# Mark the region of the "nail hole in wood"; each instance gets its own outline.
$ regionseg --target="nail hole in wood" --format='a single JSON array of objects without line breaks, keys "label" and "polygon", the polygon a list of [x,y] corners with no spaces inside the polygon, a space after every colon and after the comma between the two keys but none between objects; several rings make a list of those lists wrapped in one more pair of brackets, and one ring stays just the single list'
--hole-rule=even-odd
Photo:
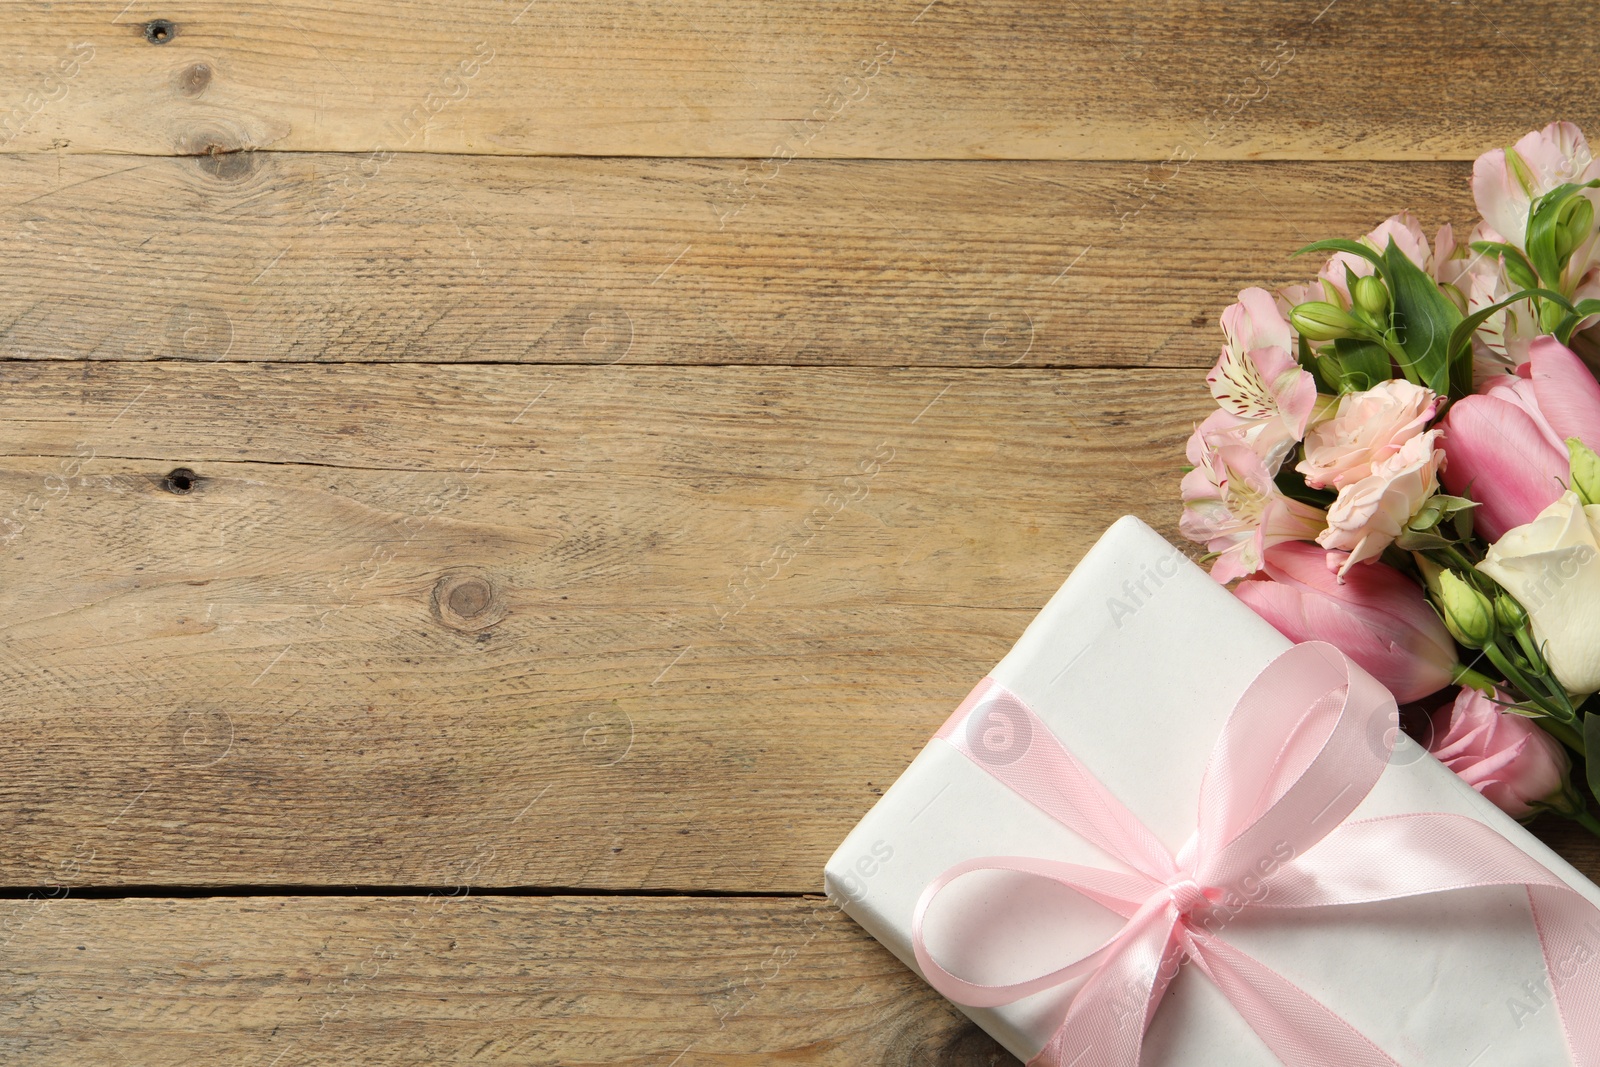
[{"label": "nail hole in wood", "polygon": [[177,29],[176,25],[169,20],[161,19],[156,19],[145,24],[144,35],[147,41],[158,45],[168,43],[176,35]]},{"label": "nail hole in wood", "polygon": [[193,490],[199,479],[195,472],[188,468],[181,467],[175,469],[168,474],[163,481],[163,488],[169,492],[179,495],[188,494]]}]

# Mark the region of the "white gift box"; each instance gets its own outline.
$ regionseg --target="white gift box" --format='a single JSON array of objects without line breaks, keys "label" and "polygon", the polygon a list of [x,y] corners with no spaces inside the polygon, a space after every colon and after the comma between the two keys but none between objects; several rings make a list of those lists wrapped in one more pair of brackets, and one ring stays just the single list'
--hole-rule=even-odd
[{"label": "white gift box", "polygon": [[[1291,643],[1145,524],[1125,516],[1102,536],[990,675],[1022,698],[1071,752],[1175,853],[1194,830],[1202,771],[1224,723],[1247,684]],[[1470,889],[1382,903],[1292,911],[1243,911],[1220,935],[1326,1004],[1405,1067],[1559,1067],[1570,1062],[1525,889],[1512,886]],[[855,920],[920,975],[911,942],[912,912],[926,885],[958,862],[989,856],[1026,856],[1126,869],[1022,799],[951,746],[931,741],[843,842],[825,867],[826,892]],[[939,907],[972,907],[1003,920],[982,938],[929,938],[936,959],[968,980],[999,984],[1051,972],[1116,931],[1122,920],[1084,907],[1058,887],[1012,874],[984,871],[948,886]],[[1167,992],[1145,1039],[1144,1067],[1276,1067],[1279,1063],[1219,991],[1187,965]],[[1350,818],[1433,811],[1469,815],[1493,828],[1599,906],[1600,889],[1402,734],[1383,776]],[[1000,1008],[962,1010],[1023,1062],[1039,1053],[1063,1017],[1081,978]],[[1599,926],[1591,950],[1570,965],[1600,967]]]}]

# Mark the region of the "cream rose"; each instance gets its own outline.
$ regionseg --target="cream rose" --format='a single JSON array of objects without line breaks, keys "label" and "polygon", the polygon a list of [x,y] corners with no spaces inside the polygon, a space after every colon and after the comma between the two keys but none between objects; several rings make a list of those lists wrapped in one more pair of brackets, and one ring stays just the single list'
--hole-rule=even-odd
[{"label": "cream rose", "polygon": [[1489,550],[1479,568],[1502,585],[1529,613],[1534,637],[1557,678],[1570,692],[1586,694],[1600,690],[1600,505],[1583,506],[1575,492],[1567,491],[1529,523],[1508,530]]}]

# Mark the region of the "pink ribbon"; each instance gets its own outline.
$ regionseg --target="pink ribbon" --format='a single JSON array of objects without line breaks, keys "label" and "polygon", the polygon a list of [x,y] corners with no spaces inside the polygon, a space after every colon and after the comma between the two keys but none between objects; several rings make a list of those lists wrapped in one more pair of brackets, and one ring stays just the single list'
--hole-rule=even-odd
[{"label": "pink ribbon", "polygon": [[[1600,963],[1581,966],[1594,952],[1583,936],[1596,931],[1597,910],[1589,901],[1494,830],[1474,819],[1446,813],[1419,813],[1345,822],[1387,767],[1397,709],[1389,691],[1330,644],[1298,644],[1276,659],[1246,688],[1220,734],[1201,783],[1198,829],[1176,856],[1088,772],[1017,695],[986,677],[936,734],[1026,800],[1128,868],[1117,871],[1039,858],[990,856],[954,865],[926,887],[914,911],[911,942],[925,977],[946,998],[969,1006],[998,1007],[1088,974],[1059,1028],[1031,1064],[1052,1067],[1137,1067],[1146,1030],[1180,961],[1187,959],[1215,984],[1286,1067],[1400,1067],[1359,1031],[1284,977],[1217,936],[1215,919],[1243,909],[1297,909],[1368,903],[1476,887],[1525,886],[1573,1064],[1600,1067]],[[980,870],[1010,871],[1054,881],[1128,920],[1121,930],[1098,948],[1045,975],[1000,986],[968,982],[939,966],[925,945],[923,927],[931,902],[951,881]]]}]

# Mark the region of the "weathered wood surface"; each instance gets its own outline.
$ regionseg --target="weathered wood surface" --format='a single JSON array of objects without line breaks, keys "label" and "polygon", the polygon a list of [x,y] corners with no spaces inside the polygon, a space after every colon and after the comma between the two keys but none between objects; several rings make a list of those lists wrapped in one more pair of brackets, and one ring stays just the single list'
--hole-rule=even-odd
[{"label": "weathered wood surface", "polygon": [[776,1063],[901,1067],[999,1067],[1012,1059],[824,899],[482,898],[464,881],[435,896],[80,901],[69,898],[0,903],[10,925],[0,936],[0,972],[9,994],[0,1001],[0,1058],[27,1065],[181,1067],[199,1063],[324,1065],[551,1064],[622,1067],[752,1067]]},{"label": "weathered wood surface", "polygon": [[0,233],[11,233],[0,300],[0,354],[10,358],[414,362],[658,363],[935,366],[1210,366],[1221,342],[1216,317],[1241,287],[1305,280],[1320,263],[1290,254],[1321,235],[1360,236],[1393,210],[1414,208],[1430,228],[1473,221],[1466,164],[1191,164],[1181,167],[1098,163],[801,162],[754,182],[736,161],[511,159],[405,155],[374,171],[346,156],[255,153],[210,159],[0,155]]},{"label": "weathered wood surface", "polygon": [[[77,845],[96,854],[74,884],[437,884],[464,849],[497,848],[493,885],[815,892],[825,856],[983,672],[1002,655],[1087,546],[1121,513],[1142,513],[1172,534],[1184,436],[1210,399],[1186,376],[1160,372],[214,365],[163,362],[133,365],[12,363],[3,367],[9,429],[0,463],[5,544],[0,560],[0,672],[7,717],[0,801],[8,822],[0,883],[46,882]],[[176,468],[191,470],[189,493],[166,481]]]},{"label": "weathered wood surface", "polygon": [[1591,11],[1566,1],[1385,4],[1313,0],[1236,4],[1199,0],[1157,5],[1084,4],[1071,0],[993,2],[700,0],[680,5],[619,0],[473,0],[463,3],[186,0],[53,3],[32,0],[7,4],[7,43],[0,57],[10,114],[0,138],[10,151],[113,151],[148,155],[256,148],[298,151],[434,151],[521,154],[737,157],[1128,159],[1208,158],[1467,159],[1556,115],[1596,125],[1600,38],[1588,30]]},{"label": "weathered wood surface", "polygon": [[[815,893],[824,859],[1114,517],[1133,511],[1173,536],[1183,437],[1209,406],[1199,373],[1216,355],[1218,313],[1240,287],[1303,278],[1292,249],[1410,207],[1428,227],[1471,220],[1466,161],[1558,116],[1600,131],[1600,41],[1578,3],[1044,3],[473,0],[463,3],[26,0],[8,5],[0,78],[0,885],[0,1059],[9,1064],[600,1064],[634,1067],[1007,1063],[999,1049]],[[1600,846],[1581,830],[1537,827],[1584,871],[1600,875]],[[363,896],[271,896],[267,887],[365,887]]]}]

